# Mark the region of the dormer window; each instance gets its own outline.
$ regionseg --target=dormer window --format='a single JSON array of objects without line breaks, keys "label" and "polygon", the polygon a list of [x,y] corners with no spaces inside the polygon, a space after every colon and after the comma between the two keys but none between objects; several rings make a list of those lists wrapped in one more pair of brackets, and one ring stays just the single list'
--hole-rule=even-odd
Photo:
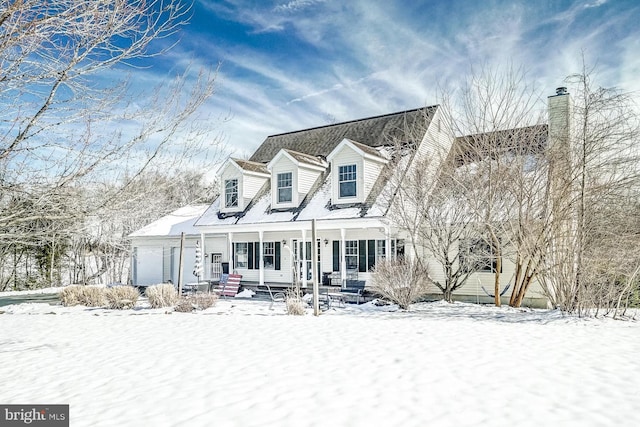
[{"label": "dormer window", "polygon": [[231,179],[225,180],[225,207],[227,208],[238,207],[238,179]]},{"label": "dormer window", "polygon": [[285,149],[281,149],[268,164],[267,167],[271,174],[271,205],[272,209],[286,210],[298,207],[312,188],[318,179],[325,171],[328,165],[325,161],[317,157],[294,151]]},{"label": "dormer window", "polygon": [[284,173],[277,173],[277,197],[278,203],[292,203],[292,172],[286,172]]},{"label": "dormer window", "polygon": [[357,180],[356,165],[354,164],[349,165],[339,166],[339,198],[349,198],[357,196]]}]

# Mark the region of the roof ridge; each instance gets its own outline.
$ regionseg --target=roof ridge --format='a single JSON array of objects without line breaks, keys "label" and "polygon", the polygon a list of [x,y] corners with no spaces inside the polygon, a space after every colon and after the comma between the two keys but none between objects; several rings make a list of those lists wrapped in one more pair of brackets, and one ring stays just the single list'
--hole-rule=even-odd
[{"label": "roof ridge", "polygon": [[249,163],[257,165],[265,165],[265,163],[255,161],[244,159],[237,158],[231,157],[231,161],[232,160],[236,162],[242,162]]},{"label": "roof ridge", "polygon": [[276,134],[269,135],[267,138],[286,135],[309,131],[323,128],[327,128],[337,126],[381,118],[397,115],[399,115],[416,112],[420,110],[434,108],[438,106],[437,104],[428,106],[420,107],[397,112],[373,116],[357,119],[334,123],[302,129]]}]

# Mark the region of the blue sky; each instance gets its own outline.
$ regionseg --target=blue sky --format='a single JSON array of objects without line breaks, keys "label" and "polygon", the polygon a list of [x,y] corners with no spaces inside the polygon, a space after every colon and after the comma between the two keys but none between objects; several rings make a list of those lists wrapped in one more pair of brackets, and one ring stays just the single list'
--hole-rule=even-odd
[{"label": "blue sky", "polygon": [[224,133],[227,144],[239,158],[248,156],[268,135],[435,104],[438,88],[456,88],[473,67],[484,65],[499,68],[511,65],[526,68],[529,79],[551,96],[567,75],[580,71],[583,53],[589,65],[597,65],[597,81],[604,86],[617,86],[627,90],[640,90],[640,4],[636,1],[594,0],[560,1],[509,1],[303,0],[261,1],[239,0],[195,0],[191,23],[181,31],[181,43],[167,55],[155,59],[152,67],[143,72],[163,74],[174,66],[189,63],[210,67],[222,62],[217,92],[204,108],[213,118],[230,115],[230,120],[222,124],[211,120],[211,134]]}]

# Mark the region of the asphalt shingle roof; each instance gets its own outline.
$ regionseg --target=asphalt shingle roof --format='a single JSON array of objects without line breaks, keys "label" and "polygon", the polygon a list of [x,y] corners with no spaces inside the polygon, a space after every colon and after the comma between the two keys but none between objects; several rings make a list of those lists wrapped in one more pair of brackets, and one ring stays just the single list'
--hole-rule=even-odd
[{"label": "asphalt shingle roof", "polygon": [[[393,138],[409,134],[406,130],[418,126],[428,125],[438,106],[431,106],[422,108],[410,110],[319,127],[298,131],[269,136],[254,153],[251,157],[251,161],[264,163],[268,162],[282,149],[292,150],[309,155],[326,158],[337,145],[345,138],[352,140],[369,147],[376,147],[392,145]],[[418,141],[404,141],[408,142],[420,142]]]}]

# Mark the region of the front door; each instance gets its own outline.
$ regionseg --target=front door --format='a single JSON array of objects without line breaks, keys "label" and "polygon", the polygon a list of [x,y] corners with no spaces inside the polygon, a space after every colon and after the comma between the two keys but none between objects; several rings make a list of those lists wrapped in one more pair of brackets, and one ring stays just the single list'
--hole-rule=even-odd
[{"label": "front door", "polygon": [[[293,244],[294,252],[293,256],[295,268],[299,279],[305,282],[303,279],[304,271],[306,271],[306,281],[312,281],[312,262],[311,241],[304,242],[296,240],[293,240]],[[320,241],[318,238],[317,243],[317,267],[318,275],[320,275],[321,257]]]},{"label": "front door", "polygon": [[222,254],[220,253],[212,253],[211,256],[211,267],[210,272],[211,276],[211,280],[219,280],[222,272]]}]

